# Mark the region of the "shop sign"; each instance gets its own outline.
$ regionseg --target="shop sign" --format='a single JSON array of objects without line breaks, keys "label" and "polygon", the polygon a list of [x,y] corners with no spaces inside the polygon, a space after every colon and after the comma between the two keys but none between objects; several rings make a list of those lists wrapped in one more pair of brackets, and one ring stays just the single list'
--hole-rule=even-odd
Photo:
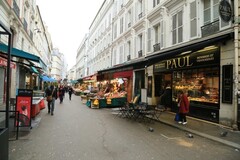
[{"label": "shop sign", "polygon": [[18,91],[18,95],[16,99],[16,111],[19,111],[19,119],[17,116],[15,125],[19,125],[19,127],[30,127],[31,125],[31,110],[32,102],[33,90],[25,89],[19,89]]},{"label": "shop sign", "polygon": [[156,64],[153,67],[154,72],[166,71],[171,70],[183,69],[195,67],[210,65],[215,65],[220,63],[220,59],[219,55],[220,55],[219,49],[214,49],[216,50],[211,51],[195,52],[189,55],[183,56],[179,56],[172,59],[169,59]]},{"label": "shop sign", "polygon": [[[0,57],[0,66],[8,67],[7,66],[7,60]],[[11,68],[15,69],[16,67],[16,65],[15,64],[11,62],[10,64],[10,68]]]},{"label": "shop sign", "polygon": [[219,4],[219,14],[221,18],[224,22],[229,22],[231,20],[232,16],[232,9],[230,3],[226,0],[222,0]]}]

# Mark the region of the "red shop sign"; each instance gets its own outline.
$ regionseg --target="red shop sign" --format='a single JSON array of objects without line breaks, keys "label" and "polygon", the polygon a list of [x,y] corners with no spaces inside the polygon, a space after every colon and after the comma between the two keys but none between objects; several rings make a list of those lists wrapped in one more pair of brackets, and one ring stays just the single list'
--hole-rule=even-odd
[{"label": "red shop sign", "polygon": [[[0,57],[0,66],[5,66],[6,68],[7,64],[7,60]],[[15,69],[16,67],[16,65],[15,64],[11,62],[10,67],[11,68]]]}]

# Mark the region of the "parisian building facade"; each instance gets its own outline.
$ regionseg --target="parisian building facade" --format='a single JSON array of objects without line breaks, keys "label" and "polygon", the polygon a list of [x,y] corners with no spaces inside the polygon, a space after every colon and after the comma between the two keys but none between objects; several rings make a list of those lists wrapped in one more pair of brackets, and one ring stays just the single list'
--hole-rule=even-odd
[{"label": "parisian building facade", "polygon": [[132,72],[132,96],[146,90],[146,100],[149,105],[158,105],[161,98],[161,93],[166,85],[170,85],[172,89],[172,99],[171,110],[175,112],[177,111],[176,97],[178,90],[184,90],[189,97],[191,109],[189,115],[198,118],[235,127],[240,122],[237,101],[237,93],[239,89],[239,6],[238,0],[233,1],[225,0],[222,1],[214,0],[152,0],[148,1],[142,0],[105,0],[102,5],[89,28],[89,32],[87,37],[85,37],[79,48],[85,48],[77,53],[76,78],[97,74],[107,77],[114,72]]}]

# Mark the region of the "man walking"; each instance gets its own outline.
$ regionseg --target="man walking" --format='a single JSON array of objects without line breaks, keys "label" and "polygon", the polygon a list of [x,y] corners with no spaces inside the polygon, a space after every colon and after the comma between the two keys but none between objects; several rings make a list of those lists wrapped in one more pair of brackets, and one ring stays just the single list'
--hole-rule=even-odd
[{"label": "man walking", "polygon": [[71,100],[71,97],[73,92],[73,88],[70,86],[68,90],[69,96],[69,100]]},{"label": "man walking", "polygon": [[52,116],[54,113],[55,100],[58,98],[57,94],[57,90],[52,84],[51,86],[47,88],[46,93],[47,98],[48,96],[52,96],[52,99],[50,100],[48,100],[48,113],[52,112],[51,113]]}]

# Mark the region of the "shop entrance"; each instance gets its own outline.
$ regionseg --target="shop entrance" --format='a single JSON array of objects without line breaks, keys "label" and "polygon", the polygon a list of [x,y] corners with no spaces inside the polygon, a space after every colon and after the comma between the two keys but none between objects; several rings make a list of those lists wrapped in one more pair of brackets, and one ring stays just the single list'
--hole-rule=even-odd
[{"label": "shop entrance", "polygon": [[156,74],[154,78],[155,80],[155,97],[159,97],[159,99],[157,103],[171,109],[172,107],[172,73],[169,72],[167,73]]}]

